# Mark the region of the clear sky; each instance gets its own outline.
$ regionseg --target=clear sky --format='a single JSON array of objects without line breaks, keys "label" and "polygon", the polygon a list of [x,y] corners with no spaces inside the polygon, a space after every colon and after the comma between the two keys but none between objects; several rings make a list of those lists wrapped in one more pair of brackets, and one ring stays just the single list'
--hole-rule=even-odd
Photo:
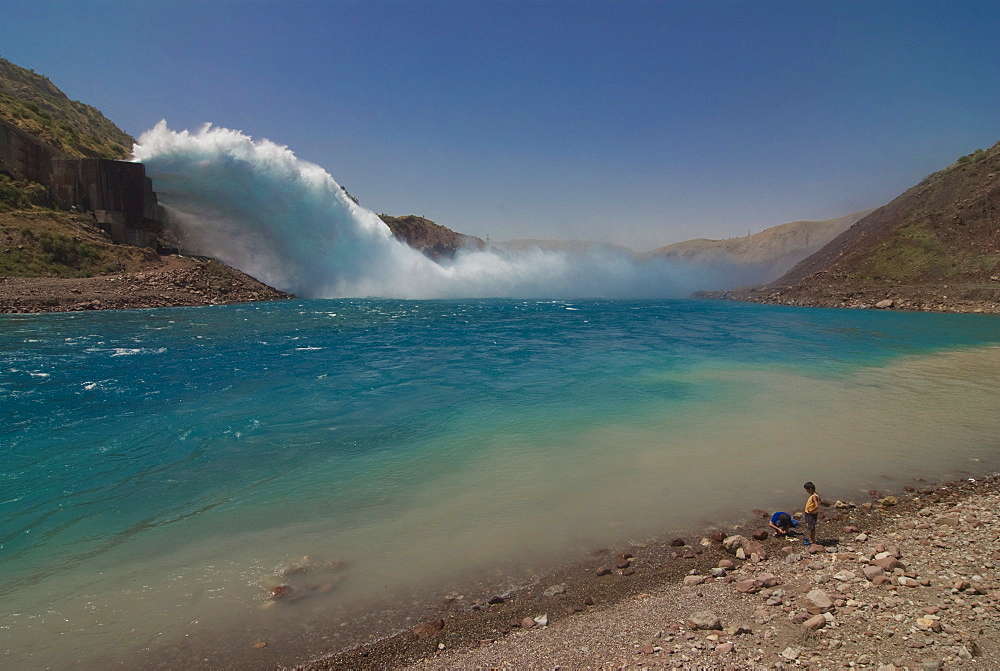
[{"label": "clear sky", "polygon": [[1000,1],[731,1],[445,1],[237,2],[4,0],[0,8],[0,56],[48,77],[71,98],[93,105],[134,137],[164,118],[175,131],[211,123],[287,145],[301,158],[319,164],[375,212],[422,215],[461,232],[492,238],[573,238],[617,242],[641,251],[693,237],[725,238],[799,219],[826,219],[884,203],[960,156],[1000,141]]}]

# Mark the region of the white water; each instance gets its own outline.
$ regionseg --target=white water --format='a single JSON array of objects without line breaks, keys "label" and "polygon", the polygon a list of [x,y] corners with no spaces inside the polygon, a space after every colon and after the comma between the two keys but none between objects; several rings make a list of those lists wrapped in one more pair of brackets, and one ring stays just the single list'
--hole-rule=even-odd
[{"label": "white water", "polygon": [[646,298],[679,297],[718,282],[660,259],[640,262],[627,252],[595,248],[578,252],[539,250],[505,252],[492,249],[460,252],[452,261],[438,263],[393,238],[376,214],[354,203],[325,169],[297,158],[288,148],[263,139],[256,141],[241,132],[207,125],[195,132],[173,132],[164,120],[142,135],[134,150],[136,160],[144,163],[158,195],[197,246],[197,252],[219,258],[270,285],[303,297],[333,298],[346,297],[435,298],[490,297]]}]

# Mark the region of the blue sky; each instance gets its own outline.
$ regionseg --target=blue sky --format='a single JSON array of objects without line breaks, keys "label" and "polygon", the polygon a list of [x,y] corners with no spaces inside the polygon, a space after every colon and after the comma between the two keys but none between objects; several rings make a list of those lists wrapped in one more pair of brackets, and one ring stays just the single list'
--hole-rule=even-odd
[{"label": "blue sky", "polygon": [[95,106],[134,137],[164,118],[175,131],[211,122],[286,145],[302,158],[319,164],[375,212],[423,215],[455,230],[490,238],[574,238],[617,242],[641,251],[695,237],[724,238],[799,219],[825,219],[884,203],[960,156],[1000,141],[1000,72],[996,58],[1000,5],[996,0],[817,2],[714,1],[356,2],[186,2],[6,0],[0,10],[0,56],[47,76],[70,97]]}]

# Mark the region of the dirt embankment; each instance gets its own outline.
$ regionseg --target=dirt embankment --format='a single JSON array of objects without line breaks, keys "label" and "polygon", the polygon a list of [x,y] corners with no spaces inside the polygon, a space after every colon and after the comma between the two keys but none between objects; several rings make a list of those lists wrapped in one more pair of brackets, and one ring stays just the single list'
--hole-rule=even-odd
[{"label": "dirt embankment", "polygon": [[290,294],[272,288],[237,270],[214,261],[206,261],[185,257],[172,256],[162,258],[160,267],[136,272],[81,278],[63,278],[53,277],[35,278],[13,277],[0,278],[0,313],[34,313],[113,309],[132,309],[208,305],[293,298]]}]

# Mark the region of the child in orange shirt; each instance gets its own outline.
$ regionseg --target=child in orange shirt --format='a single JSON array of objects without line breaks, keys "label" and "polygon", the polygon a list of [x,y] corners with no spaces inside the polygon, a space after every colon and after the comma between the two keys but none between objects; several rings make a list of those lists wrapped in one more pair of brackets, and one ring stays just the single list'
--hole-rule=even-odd
[{"label": "child in orange shirt", "polygon": [[819,508],[820,504],[820,498],[816,491],[815,486],[811,481],[804,484],[804,489],[808,492],[809,496],[805,505],[805,512],[804,519],[809,530],[809,538],[802,541],[806,545],[810,545],[816,542],[815,534]]}]

